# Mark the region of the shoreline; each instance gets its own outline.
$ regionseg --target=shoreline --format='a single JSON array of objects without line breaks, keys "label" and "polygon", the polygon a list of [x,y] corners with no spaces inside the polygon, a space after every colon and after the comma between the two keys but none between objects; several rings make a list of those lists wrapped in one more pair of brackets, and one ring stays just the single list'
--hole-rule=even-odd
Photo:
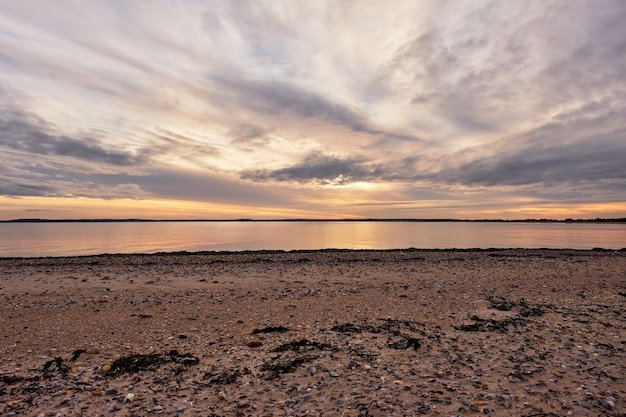
[{"label": "shoreline", "polygon": [[192,252],[28,258],[0,258],[1,337],[0,350],[0,411],[6,415],[117,415],[175,414],[185,416],[344,415],[348,416],[455,415],[620,415],[626,411],[626,251],[557,249],[462,249],[332,250],[313,251]]},{"label": "shoreline", "polygon": [[384,253],[407,252],[423,252],[427,253],[448,252],[468,253],[497,252],[510,252],[514,251],[529,252],[570,252],[574,253],[597,252],[626,252],[626,247],[617,249],[598,247],[587,249],[569,248],[565,247],[561,248],[520,248],[516,247],[500,248],[495,247],[487,248],[421,248],[409,247],[407,248],[379,249],[322,248],[323,249],[291,249],[285,250],[281,249],[223,250],[210,250],[190,251],[186,250],[174,251],[114,253],[109,253],[66,255],[24,256],[0,256],[0,260],[43,259],[84,258],[117,257],[167,256],[200,256],[223,255],[240,255],[257,254],[261,255],[311,253]]}]

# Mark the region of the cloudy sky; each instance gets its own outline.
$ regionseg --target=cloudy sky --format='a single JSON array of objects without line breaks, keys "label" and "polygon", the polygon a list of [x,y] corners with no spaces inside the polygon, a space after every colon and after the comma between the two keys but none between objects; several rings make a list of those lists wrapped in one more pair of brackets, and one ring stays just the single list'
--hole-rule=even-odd
[{"label": "cloudy sky", "polygon": [[474,0],[312,1],[98,0],[0,0],[0,219],[26,218],[283,218],[406,217],[503,218],[626,217],[626,0]]}]

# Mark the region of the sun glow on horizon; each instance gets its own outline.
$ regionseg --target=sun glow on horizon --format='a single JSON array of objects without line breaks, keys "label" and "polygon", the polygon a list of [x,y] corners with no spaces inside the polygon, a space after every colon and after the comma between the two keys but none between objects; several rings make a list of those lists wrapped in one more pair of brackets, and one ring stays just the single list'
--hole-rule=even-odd
[{"label": "sun glow on horizon", "polygon": [[[545,207],[525,206],[521,207],[465,211],[461,207],[449,209],[445,211],[435,209],[444,205],[440,202],[391,202],[377,203],[387,208],[383,213],[394,213],[392,216],[377,215],[376,202],[368,202],[355,203],[347,200],[325,202],[330,204],[325,210],[316,207],[310,210],[294,208],[255,207],[230,204],[219,204],[191,201],[147,199],[143,200],[118,199],[106,200],[90,198],[50,198],[30,197],[14,198],[0,197],[0,220],[12,220],[32,218],[52,220],[81,219],[120,219],[175,220],[222,220],[245,219],[261,220],[266,219],[323,219],[396,218],[443,218],[476,220],[485,219],[522,220],[532,218],[536,219],[545,218],[560,220],[568,218],[581,219],[608,218],[621,218],[626,210],[626,202],[609,203],[600,205],[590,204]],[[344,211],[332,210],[343,205],[346,207]],[[363,206],[363,210],[355,210],[359,205]]]}]

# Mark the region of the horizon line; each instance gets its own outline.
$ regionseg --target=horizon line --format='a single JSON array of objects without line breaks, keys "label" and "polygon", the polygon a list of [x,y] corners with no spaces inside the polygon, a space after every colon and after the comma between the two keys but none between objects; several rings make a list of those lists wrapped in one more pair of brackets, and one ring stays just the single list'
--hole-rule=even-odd
[{"label": "horizon line", "polygon": [[500,219],[496,218],[492,219],[467,219],[445,218],[343,218],[337,219],[295,218],[269,219],[235,218],[237,219],[156,219],[124,218],[120,219],[106,218],[53,219],[37,218],[23,218],[7,220],[0,220],[0,223],[78,223],[82,222],[86,223],[91,222],[95,223],[114,222],[544,222],[567,223],[585,222],[586,223],[626,223],[626,218],[598,218],[578,219],[569,218],[560,220],[556,219],[542,218],[538,219],[534,218],[520,219]]}]

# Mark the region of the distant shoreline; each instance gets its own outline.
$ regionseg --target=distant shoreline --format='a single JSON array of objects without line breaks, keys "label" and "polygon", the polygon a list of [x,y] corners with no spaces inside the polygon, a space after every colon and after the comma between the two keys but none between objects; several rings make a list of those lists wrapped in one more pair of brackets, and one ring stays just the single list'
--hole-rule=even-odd
[{"label": "distant shoreline", "polygon": [[502,219],[433,219],[407,218],[392,219],[382,218],[346,219],[310,219],[306,218],[298,219],[249,219],[245,218],[241,219],[172,219],[168,220],[158,219],[57,219],[24,218],[22,219],[0,220],[0,223],[111,223],[138,222],[168,222],[172,223],[179,222],[181,223],[186,222],[427,222],[431,223],[436,222],[458,222],[481,223],[609,223],[613,224],[618,223],[626,223],[626,218],[567,219],[562,220],[554,219],[516,219],[512,220]]}]

